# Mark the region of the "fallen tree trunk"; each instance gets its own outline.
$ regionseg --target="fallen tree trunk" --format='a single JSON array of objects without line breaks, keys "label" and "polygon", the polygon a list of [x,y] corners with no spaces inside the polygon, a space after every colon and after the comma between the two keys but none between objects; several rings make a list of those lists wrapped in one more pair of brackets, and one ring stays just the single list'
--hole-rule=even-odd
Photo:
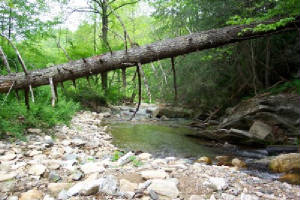
[{"label": "fallen tree trunk", "polygon": [[[143,64],[148,63],[162,59],[174,57],[185,54],[206,49],[218,47],[226,44],[262,37],[266,35],[288,31],[295,30],[300,27],[299,24],[299,17],[295,20],[275,30],[251,32],[253,31],[248,31],[242,34],[238,34],[246,28],[253,28],[258,24],[231,26],[210,30],[165,40],[140,47],[135,47],[127,50],[127,52],[123,50],[78,60],[38,70],[29,71],[25,77],[25,73],[15,73],[4,76],[0,76],[0,92],[7,92],[15,81],[14,89],[28,88],[29,85],[36,87],[49,84],[49,78],[51,77],[54,83],[77,79],[78,78],[101,73],[126,67],[132,67],[137,65],[137,63]],[[270,21],[263,23],[266,24],[273,23],[276,21]]]}]

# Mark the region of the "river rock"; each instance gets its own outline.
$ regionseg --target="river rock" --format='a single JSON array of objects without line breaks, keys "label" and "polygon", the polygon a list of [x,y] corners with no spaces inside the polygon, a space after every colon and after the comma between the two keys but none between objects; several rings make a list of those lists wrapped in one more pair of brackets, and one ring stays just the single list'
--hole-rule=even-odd
[{"label": "river rock", "polygon": [[241,195],[241,200],[259,200],[259,199],[256,195],[243,193]]},{"label": "river rock", "polygon": [[99,180],[90,180],[92,181],[87,180],[87,181],[80,182],[71,187],[67,192],[68,197],[69,196],[73,196],[79,194],[85,195],[89,195],[96,194],[98,191],[99,183],[100,185]]},{"label": "river rock", "polygon": [[117,164],[121,166],[122,165],[124,165],[130,162],[131,162],[131,160],[132,156],[136,155],[132,152],[129,152],[123,156],[119,159],[118,158]]},{"label": "river rock", "polygon": [[150,189],[149,194],[150,198],[153,200],[159,200],[159,197],[155,191],[151,190]]},{"label": "river rock", "polygon": [[179,195],[179,191],[178,190],[177,185],[174,180],[169,180],[157,179],[153,179],[151,185],[147,188],[148,192],[151,190],[155,191],[159,195],[171,198],[175,198]]},{"label": "river rock", "polygon": [[118,180],[115,176],[111,175],[109,175],[103,178],[99,179],[99,192],[102,193],[114,196],[115,195],[119,195],[119,189],[120,191],[119,185],[120,185]]},{"label": "river rock", "polygon": [[79,146],[83,146],[88,142],[81,140],[83,139],[75,138],[77,139],[73,139],[71,142],[72,144],[79,147]]},{"label": "river rock", "polygon": [[151,154],[147,153],[142,153],[138,155],[138,158],[141,160],[148,160],[153,156]]},{"label": "river rock", "polygon": [[191,195],[189,199],[190,200],[203,200],[203,197],[199,195]]},{"label": "river rock", "polygon": [[252,135],[252,137],[262,140],[263,140],[268,136],[272,134],[272,127],[269,125],[261,121],[254,121],[253,125],[251,126],[249,131]]},{"label": "river rock", "polygon": [[232,161],[232,165],[239,168],[245,168],[246,167],[246,163],[243,161],[237,158],[234,158]]},{"label": "river rock", "polygon": [[83,177],[83,173],[80,171],[75,171],[72,175],[71,177],[73,179],[71,180],[78,181]]},{"label": "river rock", "polygon": [[0,182],[0,192],[6,193],[7,192],[13,192],[16,186],[16,181],[14,180],[10,180],[8,181]]},{"label": "river rock", "polygon": [[145,180],[152,179],[163,179],[168,177],[169,176],[165,171],[161,170],[146,170],[148,171],[143,171],[140,173],[143,179],[144,178]]},{"label": "river rock", "polygon": [[10,153],[7,153],[4,155],[0,157],[0,160],[3,161],[8,161],[12,160],[16,158],[16,154],[14,153],[8,152]]},{"label": "river rock", "polygon": [[275,172],[288,172],[293,169],[295,169],[299,170],[300,168],[300,153],[290,153],[288,154],[282,154],[278,156],[277,156],[272,160],[271,161],[269,165],[270,169]]},{"label": "river rock", "polygon": [[218,165],[221,165],[232,166],[232,162],[231,161],[232,157],[228,156],[216,156],[216,160],[218,160]]},{"label": "river rock", "polygon": [[223,178],[213,177],[209,177],[209,180],[204,182],[204,185],[209,187],[215,190],[220,191],[225,190],[228,186],[228,185],[227,181]]},{"label": "river rock", "polygon": [[137,183],[133,183],[125,179],[121,179],[120,182],[120,191],[123,192],[133,192],[138,188],[138,184]]},{"label": "river rock", "polygon": [[201,157],[197,160],[195,161],[199,163],[204,163],[208,165],[211,165],[212,163],[212,162],[211,158],[204,156],[202,157]]},{"label": "river rock", "polygon": [[282,175],[279,179],[281,181],[282,181],[292,184],[296,184],[300,185],[300,176],[299,172],[297,173],[290,173]]},{"label": "river rock", "polygon": [[35,134],[40,135],[42,134],[42,130],[37,128],[30,128],[26,130],[28,131],[27,132],[31,134]]},{"label": "river rock", "polygon": [[73,185],[69,183],[49,183],[48,186],[48,190],[50,193],[51,194],[55,196],[57,196],[62,190],[66,190],[70,188]]},{"label": "river rock", "polygon": [[193,113],[193,110],[189,109],[187,109],[180,107],[168,106],[164,105],[160,105],[160,107],[153,111],[152,115],[153,117],[162,118],[160,117],[164,116],[168,118],[188,118],[192,117]]},{"label": "river rock", "polygon": [[[8,200],[18,200],[20,199],[16,196],[11,196],[6,199]],[[44,198],[43,200],[45,200]]]},{"label": "river rock", "polygon": [[6,181],[12,179],[17,176],[17,173],[13,172],[10,173],[6,172],[2,172],[4,171],[0,172],[0,182]]},{"label": "river rock", "polygon": [[85,173],[83,174],[88,174],[97,172],[100,173],[105,171],[105,168],[104,168],[102,163],[100,162],[89,162],[85,164],[80,166],[80,169]]},{"label": "river rock", "polygon": [[19,200],[42,200],[43,198],[43,194],[42,192],[35,189],[31,190],[30,190],[24,193],[22,193]]},{"label": "river rock", "polygon": [[44,165],[36,164],[37,165],[33,165],[29,168],[28,173],[32,175],[38,176],[43,175],[46,170],[46,167]]},{"label": "river rock", "polygon": [[54,171],[51,171],[49,174],[49,180],[52,182],[59,182],[57,181],[61,180],[61,178],[59,174]]}]

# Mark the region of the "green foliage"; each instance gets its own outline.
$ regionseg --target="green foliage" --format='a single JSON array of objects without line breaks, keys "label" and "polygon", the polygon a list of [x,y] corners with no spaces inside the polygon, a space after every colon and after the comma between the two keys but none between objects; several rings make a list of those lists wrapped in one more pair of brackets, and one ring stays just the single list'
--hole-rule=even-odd
[{"label": "green foliage", "polygon": [[113,155],[112,156],[111,160],[113,161],[111,162],[115,162],[119,160],[119,158],[123,156],[124,154],[124,153],[119,151],[115,151]]},{"label": "green foliage", "polygon": [[[72,116],[75,112],[79,110],[79,105],[72,101],[66,100],[66,98],[62,96],[59,96],[59,101],[54,109],[51,105],[50,98],[50,92],[48,88],[44,87],[35,90],[36,102],[30,104],[31,108],[28,112],[23,102],[18,102],[14,96],[10,96],[3,106],[1,106],[0,111],[0,137],[5,137],[8,135],[14,136],[21,139],[24,138],[25,129],[33,127],[44,128],[50,128],[57,124],[67,124],[71,120]],[[4,96],[3,94],[0,102],[3,102]]]},{"label": "green foliage", "polygon": [[300,80],[298,79],[294,79],[296,80],[292,80],[281,84],[276,85],[276,86],[271,88],[271,89],[266,90],[266,92],[271,92],[273,94],[277,94],[285,92],[294,92],[300,95]]},{"label": "green foliage", "polygon": [[133,166],[138,167],[142,166],[143,165],[142,161],[141,161],[135,156],[131,156],[130,159],[131,163],[132,161]]}]

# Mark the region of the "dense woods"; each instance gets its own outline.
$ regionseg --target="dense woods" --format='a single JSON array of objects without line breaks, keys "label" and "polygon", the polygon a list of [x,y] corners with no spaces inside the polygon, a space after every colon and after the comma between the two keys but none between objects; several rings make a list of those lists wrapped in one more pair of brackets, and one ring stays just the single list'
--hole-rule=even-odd
[{"label": "dense woods", "polygon": [[[68,122],[72,115],[81,107],[87,106],[91,108],[92,104],[116,104],[137,102],[139,84],[135,68],[124,68],[130,66],[136,66],[139,56],[143,65],[140,70],[143,102],[172,103],[190,107],[201,112],[225,111],[227,107],[232,106],[242,99],[268,92],[275,93],[282,91],[299,92],[299,16],[300,6],[296,0],[281,1],[273,0],[237,1],[225,0],[185,0],[180,2],[173,0],[150,0],[146,1],[122,0],[88,0],[80,7],[75,7],[73,1],[28,1],[3,0],[0,4],[0,22],[1,30],[0,67],[1,71],[0,84],[3,88],[3,80],[11,80],[0,97],[0,136],[12,135],[21,137],[26,127],[50,127],[59,123]],[[216,48],[200,51],[184,51],[167,56],[159,55],[155,58],[151,58],[152,54],[142,53],[147,45],[157,41],[175,38],[164,43],[153,43],[159,45],[164,44],[166,49],[183,49],[176,44],[176,37],[189,35],[197,41],[197,32],[207,31],[214,48],[212,29],[223,30],[224,26],[241,26],[236,32],[238,37],[244,37],[245,40],[223,46],[215,45]],[[53,80],[46,76],[42,87],[32,88],[30,83],[25,83],[34,73],[27,76],[24,68],[30,72],[59,65],[68,68],[81,69],[84,64],[93,64],[93,56],[104,54],[118,61],[118,56],[111,53],[119,50],[137,55],[135,59],[122,60],[111,65],[104,66],[104,70],[96,70],[90,74],[65,78],[66,82]],[[64,22],[73,13],[80,13],[86,17],[74,31]],[[270,34],[261,38],[250,39],[254,36],[277,31],[292,24],[292,30],[276,35]],[[14,80],[23,80],[23,86],[14,88]],[[25,76],[14,78],[13,73],[25,72]],[[221,39],[225,44],[230,43],[225,41],[224,32],[220,32]],[[53,9],[61,12],[52,17],[44,17],[53,15]],[[263,24],[266,20],[273,23]],[[31,107],[27,110],[25,103]],[[242,26],[255,25],[247,28]],[[38,85],[32,82],[33,86]]]}]

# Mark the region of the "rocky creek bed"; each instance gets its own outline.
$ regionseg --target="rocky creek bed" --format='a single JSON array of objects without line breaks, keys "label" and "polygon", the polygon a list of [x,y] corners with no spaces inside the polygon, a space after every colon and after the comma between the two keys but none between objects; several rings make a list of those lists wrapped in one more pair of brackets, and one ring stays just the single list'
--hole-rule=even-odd
[{"label": "rocky creek bed", "polygon": [[107,131],[107,127],[101,125],[102,120],[110,114],[98,113],[84,111],[76,114],[73,118],[69,126],[59,126],[51,130],[55,138],[46,135],[39,129],[28,129],[27,142],[20,141],[14,142],[0,141],[0,199],[18,200],[89,199],[179,199],[195,200],[200,199],[252,200],[261,199],[300,199],[300,194],[299,186],[249,175],[235,167],[209,165],[178,157],[155,158],[150,153],[141,153],[136,155],[131,151],[118,158],[115,153],[118,149],[110,143],[112,138]]}]

